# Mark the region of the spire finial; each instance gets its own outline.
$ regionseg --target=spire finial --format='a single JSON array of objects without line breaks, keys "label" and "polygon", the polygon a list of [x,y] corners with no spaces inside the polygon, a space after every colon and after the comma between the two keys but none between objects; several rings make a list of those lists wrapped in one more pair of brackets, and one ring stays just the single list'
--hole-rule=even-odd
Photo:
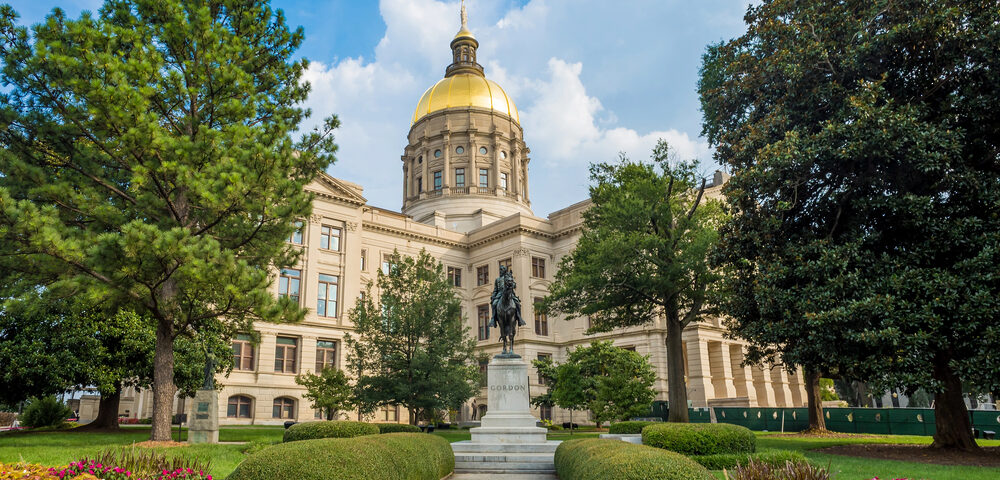
[{"label": "spire finial", "polygon": [[466,9],[465,5],[464,0],[461,0],[461,25],[462,29],[467,29],[467,25],[468,21]]}]

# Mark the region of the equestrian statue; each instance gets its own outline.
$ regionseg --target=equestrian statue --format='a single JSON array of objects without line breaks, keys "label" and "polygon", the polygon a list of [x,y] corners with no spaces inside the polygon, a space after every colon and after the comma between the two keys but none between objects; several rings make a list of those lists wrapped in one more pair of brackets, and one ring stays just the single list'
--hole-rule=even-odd
[{"label": "equestrian statue", "polygon": [[502,357],[518,357],[513,350],[513,342],[518,327],[526,325],[521,316],[521,305],[520,300],[515,293],[516,284],[510,270],[507,266],[501,265],[499,275],[495,281],[495,286],[491,296],[492,316],[489,328],[500,327],[500,339],[503,343]]}]

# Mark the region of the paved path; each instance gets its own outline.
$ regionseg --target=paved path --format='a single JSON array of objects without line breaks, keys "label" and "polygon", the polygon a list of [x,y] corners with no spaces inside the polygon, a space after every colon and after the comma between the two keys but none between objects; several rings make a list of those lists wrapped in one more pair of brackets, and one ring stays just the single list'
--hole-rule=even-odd
[{"label": "paved path", "polygon": [[554,474],[486,474],[460,473],[452,476],[448,480],[558,480],[558,477]]}]

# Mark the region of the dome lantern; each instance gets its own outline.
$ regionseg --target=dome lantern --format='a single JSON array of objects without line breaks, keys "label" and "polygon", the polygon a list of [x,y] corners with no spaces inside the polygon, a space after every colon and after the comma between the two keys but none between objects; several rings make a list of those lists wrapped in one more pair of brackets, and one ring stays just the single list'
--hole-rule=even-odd
[{"label": "dome lantern", "polygon": [[445,77],[449,77],[457,74],[466,73],[485,76],[483,68],[476,60],[476,51],[479,45],[472,33],[468,28],[467,14],[463,0],[461,7],[461,28],[452,41],[450,45],[453,52],[453,62],[446,69]]}]

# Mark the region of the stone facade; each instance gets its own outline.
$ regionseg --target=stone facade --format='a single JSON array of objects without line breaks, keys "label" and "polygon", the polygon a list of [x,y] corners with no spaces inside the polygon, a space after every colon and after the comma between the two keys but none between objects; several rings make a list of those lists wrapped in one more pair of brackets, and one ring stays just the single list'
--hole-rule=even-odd
[{"label": "stone facade", "polygon": [[[403,255],[415,255],[425,248],[454,275],[466,322],[481,351],[491,354],[501,351],[495,333],[484,329],[481,312],[488,312],[489,297],[500,263],[511,265],[527,326],[519,329],[515,350],[528,361],[548,355],[558,362],[564,360],[568,351],[593,340],[612,340],[614,344],[648,356],[659,376],[655,386],[659,400],[666,400],[666,325],[660,320],[646,326],[587,336],[588,320],[535,315],[533,300],[546,295],[559,261],[575,247],[588,201],[576,203],[540,219],[531,212],[528,194],[528,152],[513,103],[493,82],[486,82],[475,59],[478,43],[464,27],[452,42],[455,62],[446,71],[447,89],[436,84],[420,100],[403,154],[403,213],[369,206],[361,186],[324,174],[306,188],[316,194],[312,217],[303,220],[301,235],[290,239],[303,253],[300,265],[271,286],[275,294],[294,294],[310,312],[300,324],[256,324],[262,342],[258,345],[242,344],[236,370],[224,379],[217,412],[221,424],[279,424],[289,420],[312,420],[316,413],[303,397],[304,389],[294,382],[295,374],[315,370],[320,366],[345,367],[344,335],[353,329],[347,314],[365,287],[396,251]],[[717,317],[689,325],[683,332],[688,390],[692,405],[801,406],[806,402],[801,372],[741,367],[743,344],[724,337],[725,329]],[[485,389],[458,412],[455,421],[481,418],[487,402]],[[149,417],[152,405],[147,392],[137,392],[126,405],[132,416]],[[384,409],[376,413],[374,421],[408,421],[405,409]],[[534,415],[560,422],[569,420],[569,413],[556,408],[551,412],[534,411]],[[726,175],[717,174],[707,196],[718,196]],[[544,390],[535,371],[530,377],[529,393],[536,395]],[[176,411],[189,411],[193,402],[177,401]],[[447,91],[447,98],[433,97],[439,91]]]}]

